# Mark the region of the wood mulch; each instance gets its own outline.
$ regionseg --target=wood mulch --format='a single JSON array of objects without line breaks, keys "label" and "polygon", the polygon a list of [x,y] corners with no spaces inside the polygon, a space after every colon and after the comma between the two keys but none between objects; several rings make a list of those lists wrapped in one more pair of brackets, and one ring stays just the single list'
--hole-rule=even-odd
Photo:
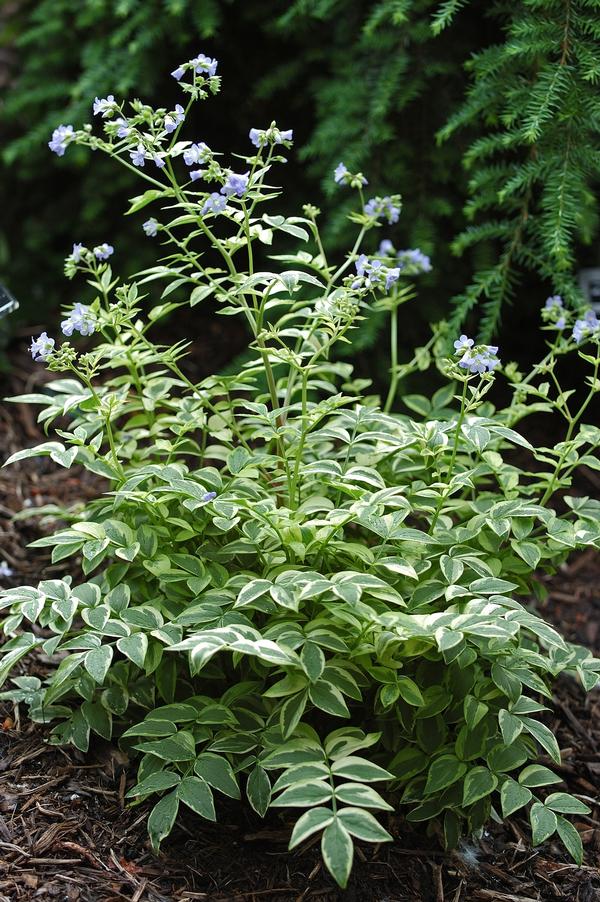
[{"label": "wood mulch", "polygon": [[[194,902],[300,902],[304,900],[370,902],[600,902],[600,691],[586,696],[572,680],[559,682],[550,721],[563,753],[561,774],[568,789],[589,801],[592,815],[574,818],[585,847],[584,867],[574,865],[560,844],[552,840],[533,850],[525,821],[516,816],[506,825],[492,824],[482,837],[449,854],[443,851],[437,837],[408,824],[401,815],[392,815],[386,824],[396,841],[376,847],[358,844],[349,888],[341,893],[322,866],[317,840],[311,840],[292,852],[286,851],[291,825],[289,815],[275,813],[262,821],[249,808],[233,803],[221,804],[216,825],[186,813],[157,857],[149,847],[145,826],[149,804],[129,808],[123,800],[135,772],[118,748],[98,740],[87,755],[47,745],[44,728],[29,723],[21,712],[6,704],[0,711],[0,902],[31,900],[63,902]],[[15,573],[2,584],[17,584],[63,572],[63,563],[53,567],[45,553],[33,553],[24,547],[40,533],[37,520],[11,520],[13,512],[54,503],[74,503],[97,494],[98,482],[73,470],[62,470],[43,457],[0,472],[0,560],[5,560]],[[600,652],[600,563],[598,556],[585,551],[548,582],[550,597],[541,612],[568,637]],[[8,405],[0,409],[0,457],[41,439],[30,408]],[[47,376],[42,369],[32,370],[21,356],[16,362],[5,394],[36,390]],[[34,657],[29,670],[43,672],[48,663]]]}]

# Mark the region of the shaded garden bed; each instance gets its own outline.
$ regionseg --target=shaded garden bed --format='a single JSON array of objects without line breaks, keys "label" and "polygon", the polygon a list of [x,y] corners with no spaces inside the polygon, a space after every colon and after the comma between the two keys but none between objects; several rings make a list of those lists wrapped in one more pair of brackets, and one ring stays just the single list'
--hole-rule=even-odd
[{"label": "shaded garden bed", "polygon": [[[218,825],[185,814],[157,858],[149,848],[145,823],[149,805],[128,809],[123,798],[133,781],[133,770],[117,747],[95,740],[89,755],[47,746],[45,729],[19,720],[10,706],[3,707],[0,722],[0,900],[39,900],[161,902],[165,900],[335,900],[418,900],[424,902],[551,902],[562,899],[577,902],[600,902],[600,808],[595,804],[600,786],[600,692],[586,697],[572,681],[564,680],[558,686],[554,711],[547,722],[556,734],[563,753],[562,776],[569,791],[584,797],[593,808],[591,815],[575,818],[586,852],[585,867],[576,867],[559,844],[551,841],[536,850],[529,847],[527,825],[516,816],[504,827],[492,825],[481,840],[449,855],[443,852],[437,838],[407,824],[402,816],[390,815],[385,824],[396,840],[380,847],[360,846],[348,891],[341,893],[323,868],[316,839],[289,853],[286,848],[291,828],[290,816],[273,814],[263,822],[249,808],[233,803],[220,806]],[[43,457],[0,472],[0,556],[13,570],[12,585],[64,572],[63,562],[52,568],[46,555],[27,551],[25,545],[40,533],[35,519],[11,521],[14,512],[54,503],[71,503],[98,493],[96,481],[73,470],[62,470]],[[586,551],[548,582],[549,600],[541,612],[569,638],[600,652],[600,560]],[[27,407],[0,408],[0,454],[3,458],[16,449],[40,440],[39,430]],[[34,390],[48,374],[40,369],[32,370],[20,356],[3,394]],[[27,662],[28,672],[44,675],[50,663],[38,654]]]}]

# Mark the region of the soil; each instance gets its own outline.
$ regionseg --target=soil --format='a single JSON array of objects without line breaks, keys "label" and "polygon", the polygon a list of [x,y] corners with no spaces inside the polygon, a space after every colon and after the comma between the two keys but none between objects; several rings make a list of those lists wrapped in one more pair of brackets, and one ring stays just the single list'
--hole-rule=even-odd
[{"label": "soil", "polygon": [[[158,902],[204,900],[215,902],[300,902],[304,900],[366,902],[600,902],[600,691],[586,695],[571,679],[558,683],[550,725],[562,749],[564,788],[583,796],[592,808],[591,815],[574,818],[586,850],[584,867],[573,864],[560,844],[550,841],[535,849],[529,845],[527,824],[516,815],[505,825],[492,824],[481,839],[464,845],[454,853],[444,853],[436,835],[412,826],[394,813],[386,825],[396,841],[376,847],[358,844],[349,889],[340,892],[322,866],[317,840],[310,840],[293,852],[286,851],[291,827],[288,816],[275,814],[262,821],[249,808],[233,803],[220,806],[217,825],[185,815],[156,857],[149,847],[145,827],[148,805],[129,808],[123,798],[133,781],[133,771],[118,747],[98,741],[87,755],[47,745],[45,729],[31,723],[9,704],[0,710],[0,902],[31,900],[66,902]],[[19,584],[62,573],[63,564],[52,566],[46,553],[27,551],[26,544],[40,534],[39,518],[12,520],[14,512],[55,504],[72,504],[93,496],[102,488],[94,478],[75,470],[62,470],[43,457],[0,472],[0,556],[15,572],[4,584]],[[585,551],[548,582],[549,598],[540,612],[568,637],[600,653],[600,556]],[[43,439],[31,408],[22,404],[0,407],[0,458]],[[14,358],[4,395],[37,390],[50,376],[42,367],[32,368],[23,354]],[[35,657],[27,663],[30,672],[43,671],[48,663]]]}]

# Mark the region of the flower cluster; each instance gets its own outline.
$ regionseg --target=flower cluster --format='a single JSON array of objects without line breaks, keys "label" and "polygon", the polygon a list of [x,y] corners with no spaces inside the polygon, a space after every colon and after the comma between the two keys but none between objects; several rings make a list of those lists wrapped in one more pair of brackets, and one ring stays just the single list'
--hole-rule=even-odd
[{"label": "flower cluster", "polygon": [[376,219],[386,219],[391,224],[396,223],[399,218],[401,210],[401,204],[399,195],[376,197],[372,198],[364,205],[364,213]]},{"label": "flower cluster", "polygon": [[212,192],[206,199],[201,209],[201,215],[205,215],[207,213],[219,214],[225,211],[227,202],[227,198],[218,193]]},{"label": "flower cluster", "polygon": [[338,184],[346,184],[352,187],[359,188],[368,184],[366,177],[361,172],[355,173],[351,173],[343,162],[340,162],[334,171],[334,181]]},{"label": "flower cluster", "polygon": [[474,346],[474,340],[463,334],[459,339],[454,342],[455,354],[462,355],[458,363],[460,367],[467,370],[472,374],[483,374],[487,372],[491,372],[501,363],[497,356],[498,350],[497,346],[486,345]]},{"label": "flower cluster", "polygon": [[241,174],[230,172],[225,183],[220,190],[221,193],[227,197],[235,196],[242,197],[245,193],[248,187],[249,173]]},{"label": "flower cluster", "polygon": [[48,143],[50,150],[59,156],[63,156],[67,147],[74,135],[74,131],[72,125],[60,125],[53,131],[51,139]]},{"label": "flower cluster", "polygon": [[164,128],[167,133],[170,134],[175,131],[178,126],[185,120],[185,112],[183,106],[180,104],[176,104],[175,110],[166,115],[164,121]]},{"label": "flower cluster", "polygon": [[144,168],[147,159],[151,159],[154,163],[158,169],[164,168],[165,164],[164,154],[149,152],[141,142],[129,153],[133,165],[139,168]]},{"label": "flower cluster", "polygon": [[284,144],[289,145],[293,140],[293,129],[281,130],[277,127],[275,122],[272,122],[269,128],[265,130],[255,128],[251,128],[249,132],[249,137],[252,144],[257,148],[261,148],[268,144],[277,145]]},{"label": "flower cluster", "polygon": [[411,274],[426,273],[431,271],[432,267],[430,258],[418,248],[415,249],[401,250],[397,252],[397,259],[402,269],[410,270]]},{"label": "flower cluster", "polygon": [[107,95],[107,98],[101,99],[96,97],[93,104],[93,115],[102,115],[102,118],[110,118],[118,109],[118,105],[115,100],[114,95]]},{"label": "flower cluster", "polygon": [[96,330],[97,324],[97,319],[95,314],[90,307],[77,302],[67,318],[61,322],[61,328],[64,334],[70,337],[76,331],[85,336],[93,334]]},{"label": "flower cluster", "polygon": [[172,77],[177,81],[181,80],[187,71],[191,71],[196,75],[213,78],[216,74],[218,64],[217,60],[202,53],[193,59],[179,66],[171,72]]},{"label": "flower cluster", "polygon": [[400,273],[400,267],[388,267],[381,260],[375,259],[370,260],[366,254],[361,254],[355,262],[357,277],[352,283],[352,288],[362,288],[371,289],[384,287],[387,292],[395,282],[399,279]]},{"label": "flower cluster", "polygon": [[432,268],[430,258],[418,248],[396,251],[392,242],[388,239],[383,239],[379,245],[378,254],[385,257],[395,256],[397,264],[404,274],[413,275],[430,272]]},{"label": "flower cluster", "polygon": [[55,347],[55,340],[49,337],[44,330],[37,339],[33,339],[29,349],[33,359],[37,362],[46,362],[54,351]]},{"label": "flower cluster", "polygon": [[566,328],[567,320],[564,311],[563,301],[561,295],[555,295],[547,298],[542,311],[542,318],[544,322],[549,323],[551,327],[560,330]]},{"label": "flower cluster", "polygon": [[114,247],[110,245],[106,243],[93,247],[93,253],[97,260],[102,261],[107,260],[114,252]]},{"label": "flower cluster", "polygon": [[582,318],[576,320],[573,329],[572,337],[578,345],[584,338],[600,337],[600,323],[594,310],[588,309]]}]

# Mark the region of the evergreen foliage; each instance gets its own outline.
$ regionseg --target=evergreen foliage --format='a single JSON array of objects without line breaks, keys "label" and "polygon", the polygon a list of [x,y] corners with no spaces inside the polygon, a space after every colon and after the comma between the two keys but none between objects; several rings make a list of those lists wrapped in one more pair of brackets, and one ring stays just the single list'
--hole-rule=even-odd
[{"label": "evergreen foliage", "polygon": [[[112,211],[122,201],[125,182],[116,178],[99,190],[109,171],[101,166],[68,183],[45,154],[48,135],[57,118],[79,124],[96,92],[124,95],[136,84],[146,100],[153,100],[157,72],[218,38],[231,106],[260,126],[275,116],[295,127],[308,169],[291,168],[290,209],[301,196],[316,196],[317,181],[326,185],[333,208],[331,170],[341,160],[354,169],[369,169],[374,193],[399,189],[407,198],[402,219],[402,241],[433,256],[434,271],[425,281],[422,309],[425,317],[443,314],[449,297],[455,295],[453,322],[481,316],[481,336],[487,340],[498,328],[503,308],[518,294],[553,292],[577,303],[576,269],[582,246],[597,235],[598,115],[600,0],[525,0],[517,4],[501,0],[480,4],[462,0],[290,0],[285,4],[270,0],[245,5],[235,0],[162,0],[106,2],[95,0],[44,0],[17,5],[4,40],[17,47],[17,61],[3,102],[5,223],[0,238],[0,265],[17,295],[31,290],[31,267],[57,268],[48,260],[62,256],[75,236],[68,234],[68,210],[80,209],[84,240],[124,240],[133,265],[144,265],[143,239],[114,233],[118,222]],[[201,128],[208,140],[224,131],[226,141],[239,138],[237,117],[221,124],[208,116]],[[343,209],[330,220],[328,240],[342,248],[347,240],[347,223]],[[8,191],[11,166],[27,190],[18,198]],[[259,70],[267,73],[249,92],[249,73]],[[20,217],[26,224],[16,235],[13,223]],[[83,157],[75,155],[73,165],[83,168]]]},{"label": "evergreen foliage", "polygon": [[[600,22],[599,0],[526,0],[520,4],[494,3],[491,13],[502,21],[506,40],[477,52],[467,65],[473,79],[466,98],[439,134],[445,141],[466,125],[474,128],[476,135],[463,159],[470,173],[469,196],[465,210],[472,223],[453,242],[457,253],[482,242],[494,241],[500,249],[492,264],[479,270],[470,285],[456,300],[454,319],[458,324],[472,308],[482,306],[482,333],[487,337],[496,330],[504,303],[515,295],[521,269],[530,269],[552,284],[552,290],[574,304],[579,301],[575,275],[577,240],[590,241],[598,229],[598,205],[593,187],[600,173],[598,148],[600,102],[598,98]],[[461,2],[445,2],[436,20],[436,27],[447,27]]]}]

